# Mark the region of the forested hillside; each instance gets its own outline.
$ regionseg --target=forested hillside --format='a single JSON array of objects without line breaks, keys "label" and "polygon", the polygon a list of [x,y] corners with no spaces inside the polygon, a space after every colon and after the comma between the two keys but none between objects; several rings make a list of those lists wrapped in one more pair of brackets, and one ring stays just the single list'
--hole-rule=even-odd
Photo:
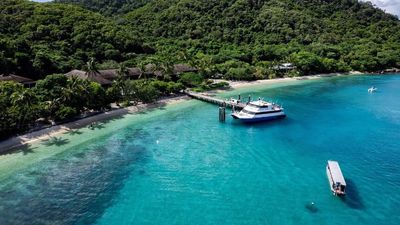
[{"label": "forested hillside", "polygon": [[305,1],[287,0],[271,0],[267,1],[255,0],[181,1],[154,1],[141,8],[129,13],[126,17],[132,27],[146,37],[162,46],[166,51],[174,52],[187,46],[195,52],[200,51],[210,55],[215,63],[220,63],[228,59],[256,65],[262,61],[295,61],[305,73],[345,70],[374,70],[394,66],[400,62],[400,24],[398,19],[394,16],[387,14],[367,3],[360,3],[354,0],[309,0]]},{"label": "forested hillside", "polygon": [[213,76],[217,74],[226,78],[237,79],[246,79],[269,78],[282,75],[271,69],[278,63],[293,62],[298,68],[287,75],[298,75],[314,73],[355,70],[366,71],[374,71],[386,68],[400,66],[400,23],[398,18],[373,7],[370,3],[361,3],[356,0],[182,0],[56,0],[63,3],[34,3],[24,0],[5,0],[0,3],[0,73],[15,72],[36,78],[57,72],[65,72],[73,68],[81,68],[90,57],[94,57],[97,62],[114,67],[123,61],[127,65],[135,65],[141,62],[165,63],[170,64],[180,62],[188,63],[198,67],[204,76]]},{"label": "forested hillside", "polygon": [[124,61],[130,54],[141,53],[147,50],[142,45],[142,37],[135,31],[101,15],[76,6],[64,4],[43,4],[35,3],[24,0],[2,0],[0,4],[0,74],[13,72],[35,78],[41,78],[48,74],[54,73],[65,72],[73,68],[81,68],[91,56],[99,61],[108,60]]},{"label": "forested hillside", "polygon": [[106,15],[111,16],[115,14],[124,13],[128,12],[136,8],[138,8],[142,6],[151,1],[152,0],[54,0],[54,2],[61,3],[66,3],[79,5],[91,10],[99,12]]}]

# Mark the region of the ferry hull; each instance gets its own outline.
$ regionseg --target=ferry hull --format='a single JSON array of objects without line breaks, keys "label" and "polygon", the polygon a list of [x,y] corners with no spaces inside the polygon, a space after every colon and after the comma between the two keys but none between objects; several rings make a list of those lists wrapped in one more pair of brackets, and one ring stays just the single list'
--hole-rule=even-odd
[{"label": "ferry hull", "polygon": [[248,118],[241,118],[233,114],[232,113],[232,117],[236,119],[238,119],[243,122],[248,123],[258,122],[267,121],[275,120],[285,118],[286,116],[285,114],[281,115],[277,115],[265,117]]}]

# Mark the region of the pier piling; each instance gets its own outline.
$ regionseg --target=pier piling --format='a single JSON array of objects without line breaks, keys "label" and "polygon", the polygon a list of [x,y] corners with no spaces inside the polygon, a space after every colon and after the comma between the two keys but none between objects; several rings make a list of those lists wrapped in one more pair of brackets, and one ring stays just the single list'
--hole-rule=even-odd
[{"label": "pier piling", "polygon": [[225,122],[226,116],[225,109],[227,108],[223,107],[219,107],[219,121],[221,122]]}]

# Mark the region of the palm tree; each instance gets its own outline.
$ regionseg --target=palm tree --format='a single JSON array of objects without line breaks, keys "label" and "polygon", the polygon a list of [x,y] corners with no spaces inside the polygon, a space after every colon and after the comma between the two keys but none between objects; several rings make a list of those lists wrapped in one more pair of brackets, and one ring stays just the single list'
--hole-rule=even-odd
[{"label": "palm tree", "polygon": [[152,62],[148,64],[147,65],[149,71],[147,71],[151,73],[158,78],[157,76],[158,76],[156,72],[160,70],[159,64],[154,60],[152,60]]},{"label": "palm tree", "polygon": [[212,72],[213,68],[211,67],[212,63],[212,61],[211,57],[205,56],[197,59],[197,66],[200,73],[203,77],[208,77]]},{"label": "palm tree", "polygon": [[126,85],[128,74],[129,72],[127,68],[124,64],[120,64],[120,66],[118,70],[117,71],[118,76],[116,80],[113,82],[115,82],[115,86],[119,89],[121,95],[124,99],[126,96],[126,91],[127,83]]},{"label": "palm tree", "polygon": [[98,71],[96,63],[93,57],[92,56],[86,64],[86,75],[89,77],[93,77],[99,74],[99,71]]},{"label": "palm tree", "polygon": [[139,77],[140,80],[142,78],[147,79],[146,74],[146,63],[140,62],[142,63],[138,64],[138,68],[140,72]]},{"label": "palm tree", "polygon": [[126,64],[121,63],[119,66],[118,70],[117,71],[118,76],[125,78],[127,78],[129,74],[128,68],[124,65]]},{"label": "palm tree", "polygon": [[63,88],[63,95],[61,99],[60,100],[68,105],[70,105],[74,106],[78,109],[84,107],[85,103],[81,101],[83,97],[87,95],[88,93],[87,88],[84,84],[89,82],[87,80],[83,80],[75,76],[73,76],[68,79],[68,82],[65,88]]},{"label": "palm tree", "polygon": [[36,100],[36,96],[32,90],[33,89],[29,89],[25,88],[27,89],[22,89],[21,91],[15,92],[11,95],[11,101],[13,105],[22,107],[26,107],[28,108],[32,106],[34,101]]},{"label": "palm tree", "polygon": [[11,95],[11,103],[12,103],[14,107],[19,108],[18,112],[21,112],[18,116],[17,128],[20,130],[21,126],[26,126],[25,120],[29,117],[32,119],[36,117],[36,112],[35,103],[37,102],[37,98],[35,94],[32,89],[22,89],[21,91],[15,92]]},{"label": "palm tree", "polygon": [[186,63],[190,65],[188,66],[194,67],[196,66],[196,62],[194,60],[195,57],[194,54],[186,50],[184,50],[177,53],[179,54],[177,56],[178,60],[183,61],[183,63]]},{"label": "palm tree", "polygon": [[160,65],[161,76],[163,77],[163,80],[168,80],[172,78],[170,77],[174,75],[174,66],[172,62],[168,59],[165,59]]}]

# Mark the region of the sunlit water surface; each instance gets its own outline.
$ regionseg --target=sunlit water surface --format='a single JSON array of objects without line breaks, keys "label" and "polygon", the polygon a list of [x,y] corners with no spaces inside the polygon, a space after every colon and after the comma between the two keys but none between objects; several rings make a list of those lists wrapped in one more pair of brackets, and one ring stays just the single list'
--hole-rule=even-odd
[{"label": "sunlit water surface", "polygon": [[[0,224],[205,224],[364,224],[398,225],[400,220],[400,94],[400,76],[383,76],[361,76],[328,78],[249,88],[222,94],[224,98],[236,94],[266,97],[283,104],[288,115],[286,119],[266,123],[247,125],[229,118],[225,123],[218,122],[218,110],[217,106],[194,100],[136,115],[130,115],[100,124],[93,130],[85,128],[27,147],[20,152],[0,156],[4,176],[0,180]],[[331,195],[324,168],[328,158],[339,161],[348,185],[348,194],[344,199]],[[366,90],[372,85],[378,86],[378,92],[370,94]]]}]

